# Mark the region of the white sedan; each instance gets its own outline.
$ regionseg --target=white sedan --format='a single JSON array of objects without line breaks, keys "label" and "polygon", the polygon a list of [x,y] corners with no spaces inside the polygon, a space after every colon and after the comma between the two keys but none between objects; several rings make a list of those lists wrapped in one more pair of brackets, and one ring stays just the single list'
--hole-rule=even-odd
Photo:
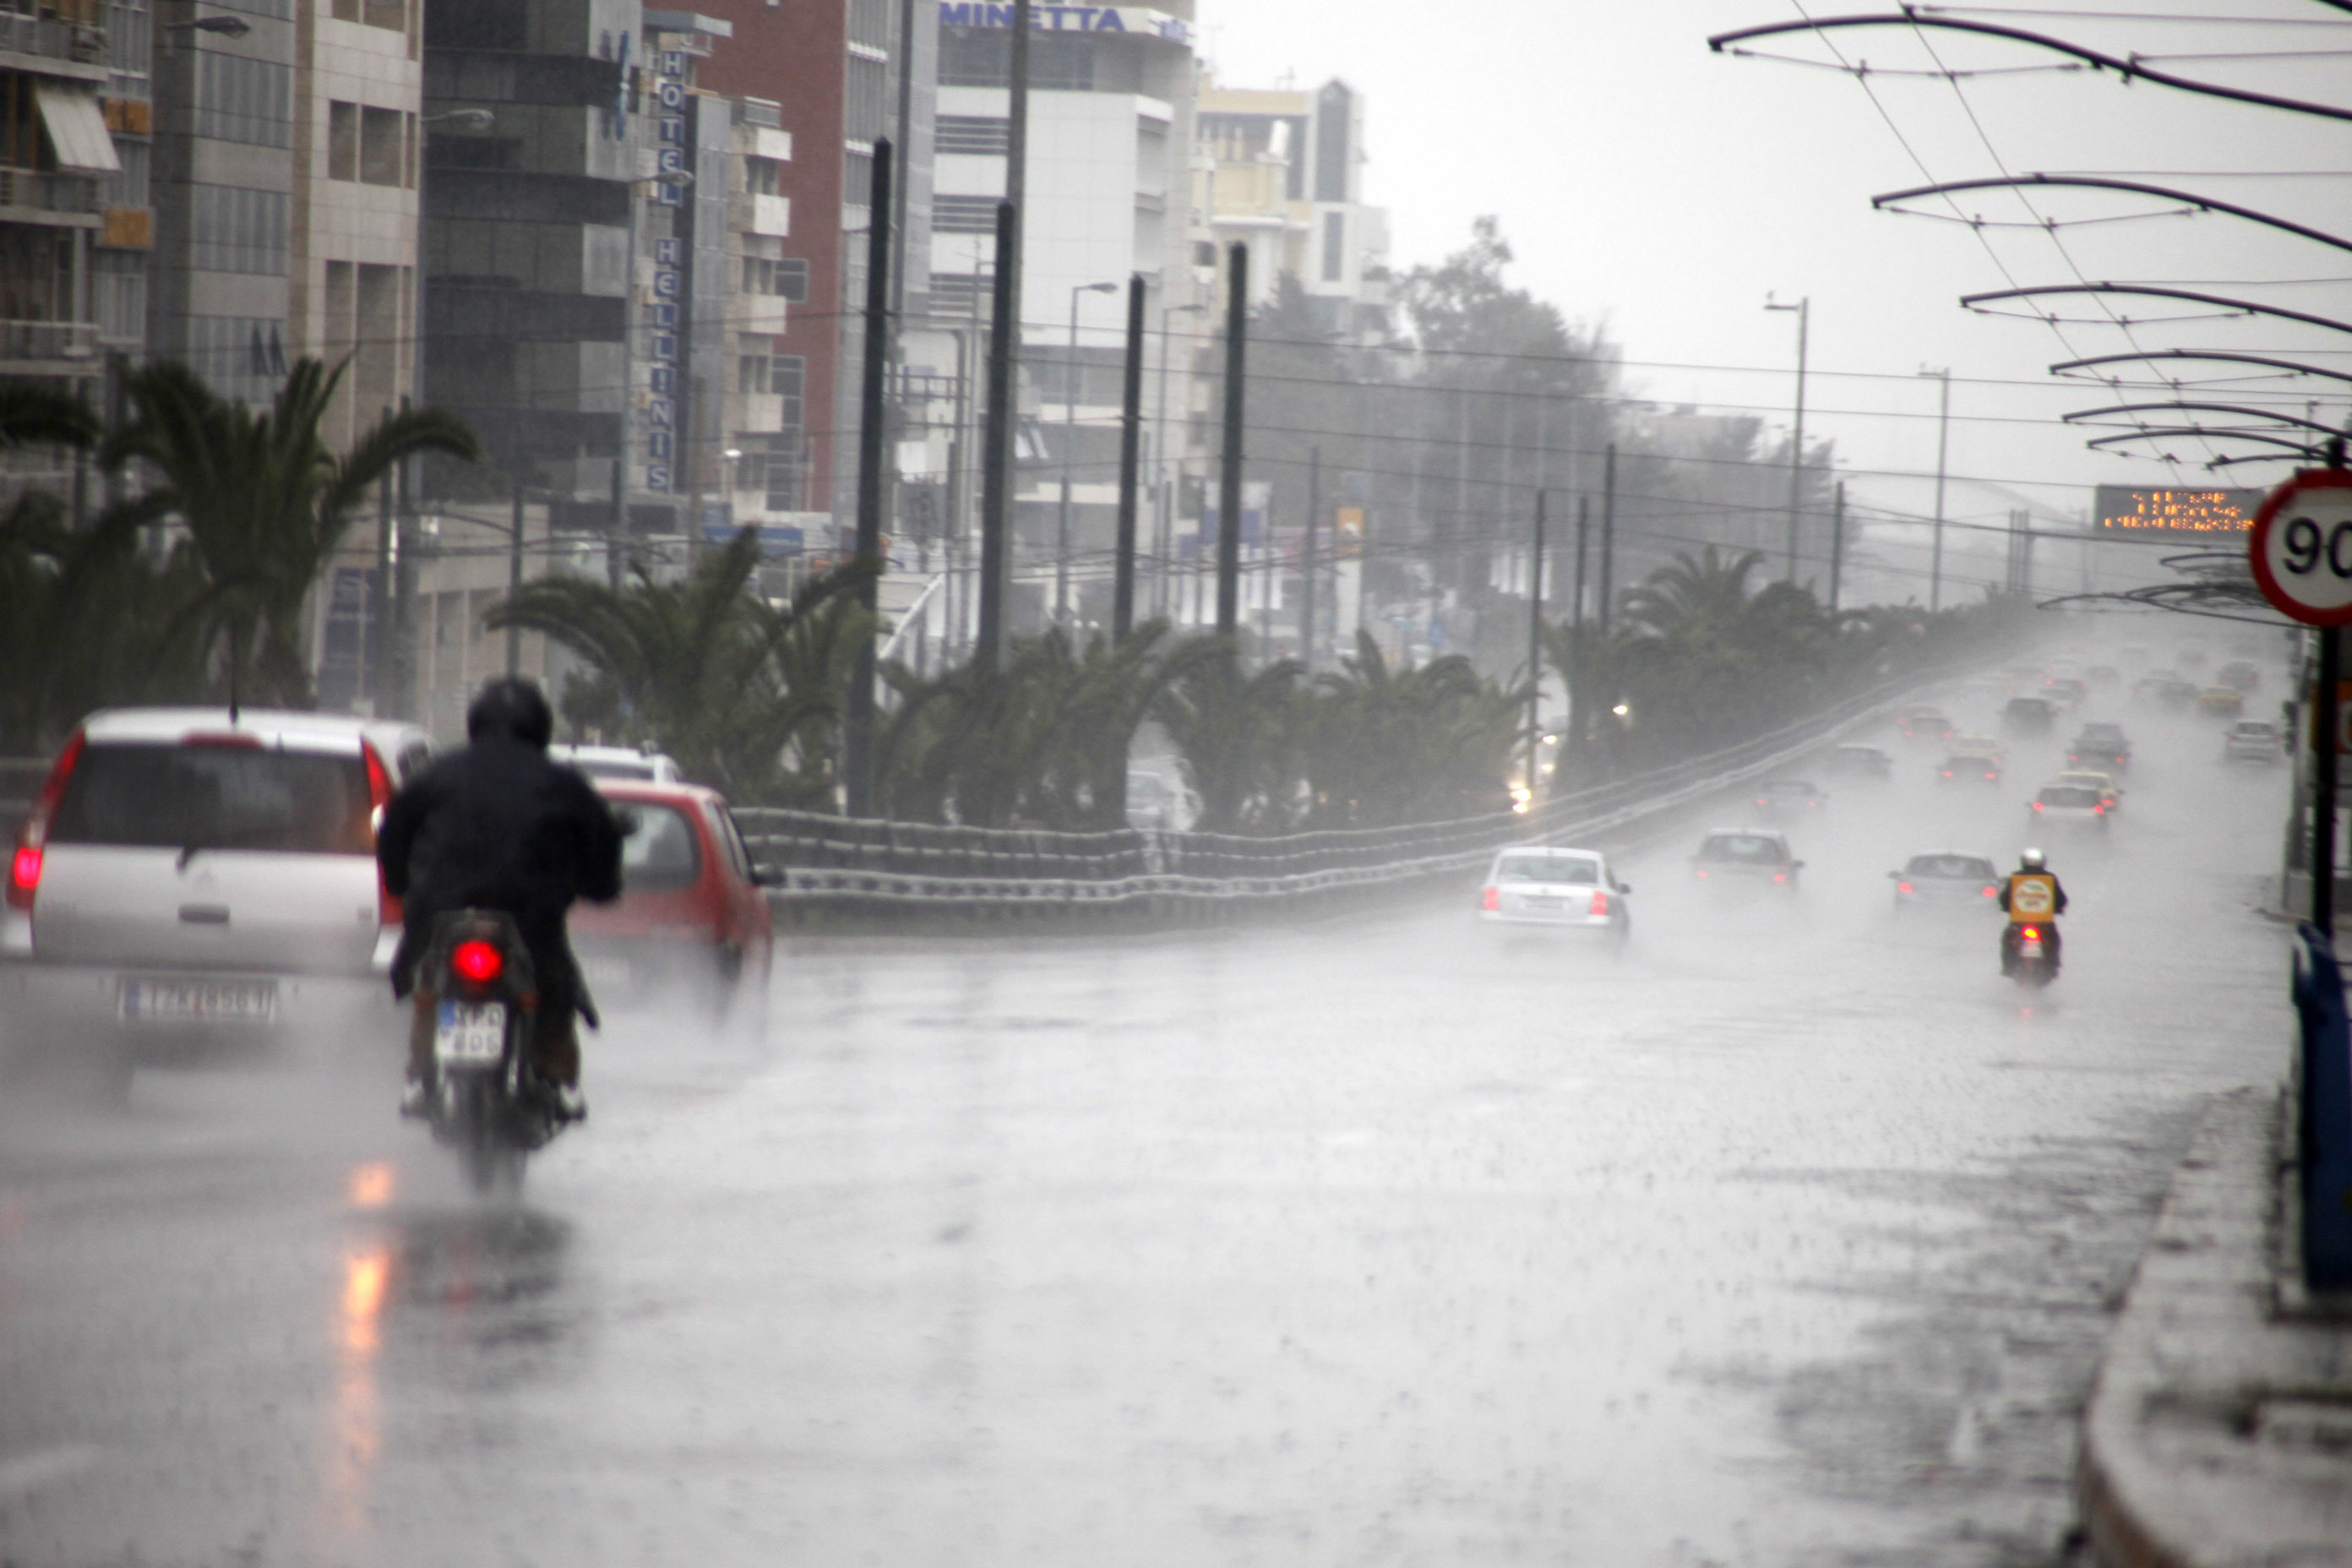
[{"label": "white sedan", "polygon": [[1517,847],[1500,851],[1489,868],[1481,894],[1480,919],[1488,924],[1572,930],[1611,938],[1621,944],[1630,936],[1629,887],[1616,880],[1601,851],[1566,847]]}]

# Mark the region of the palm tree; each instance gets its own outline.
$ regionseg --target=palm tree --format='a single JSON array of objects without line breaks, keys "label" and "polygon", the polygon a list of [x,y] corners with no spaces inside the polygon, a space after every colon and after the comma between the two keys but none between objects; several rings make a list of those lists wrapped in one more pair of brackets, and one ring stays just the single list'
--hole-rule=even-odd
[{"label": "palm tree", "polygon": [[587,682],[564,694],[567,718],[602,718],[607,740],[656,743],[677,758],[688,774],[738,799],[820,807],[831,799],[839,721],[857,647],[873,624],[853,592],[872,569],[853,564],[810,579],[784,609],[772,609],[750,585],[761,556],[756,531],[746,528],[723,549],[707,555],[680,582],[657,583],[641,564],[622,588],[579,577],[549,577],[529,583],[488,617],[491,628],[516,626],[542,633],[578,655],[592,671]]},{"label": "palm tree", "polygon": [[1171,646],[1166,623],[1153,621],[1138,627],[1122,643],[1097,635],[1081,650],[1059,628],[1014,644],[1001,671],[990,672],[975,662],[926,681],[898,665],[885,672],[898,697],[877,748],[885,813],[900,819],[946,821],[985,826],[1028,825],[1076,832],[1122,826],[1129,756],[1135,732],[1176,683],[1210,657],[1213,645],[1202,640]]},{"label": "palm tree", "polygon": [[1302,709],[1306,776],[1312,790],[1308,826],[1375,826],[1465,816],[1501,809],[1507,801],[1505,777],[1528,695],[1525,686],[1510,691],[1478,675],[1466,657],[1444,657],[1417,670],[1391,674],[1375,640],[1360,632],[1357,653],[1339,671],[1318,678],[1315,698]]},{"label": "palm tree", "polygon": [[231,694],[278,706],[309,707],[314,700],[302,645],[303,606],[370,490],[408,457],[431,451],[473,461],[480,449],[470,429],[454,415],[430,408],[388,414],[341,457],[328,451],[320,431],[345,368],[307,358],[296,363],[268,411],[220,397],[186,366],[167,361],[128,373],[123,381],[131,419],[107,438],[99,456],[109,469],[136,460],[147,465],[152,486],[125,507],[121,521],[132,526],[176,518],[185,526],[205,578],[204,588],[180,613],[198,626],[205,652],[219,649]]},{"label": "palm tree", "polygon": [[1197,828],[1222,833],[1280,833],[1293,826],[1299,809],[1303,771],[1299,763],[1298,685],[1304,668],[1294,660],[1278,661],[1245,677],[1235,653],[1213,643],[1216,653],[1186,671],[1160,708],[1160,721],[1180,750],[1202,800]]}]

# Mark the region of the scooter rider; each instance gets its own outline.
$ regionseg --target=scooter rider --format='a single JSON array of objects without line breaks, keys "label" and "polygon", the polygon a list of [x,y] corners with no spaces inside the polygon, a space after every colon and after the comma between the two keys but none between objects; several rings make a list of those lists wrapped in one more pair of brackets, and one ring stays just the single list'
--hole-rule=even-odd
[{"label": "scooter rider", "polygon": [[1999,896],[2000,905],[2011,917],[2000,942],[2003,974],[2013,974],[2018,961],[2021,928],[2031,923],[2039,929],[2053,976],[2058,972],[2061,959],[2061,940],[2055,918],[2066,910],[2069,899],[2054,872],[2050,871],[2042,850],[2029,847],[2021,852],[2020,868],[2009,877]]},{"label": "scooter rider", "polygon": [[[608,902],[620,893],[622,828],[610,807],[583,774],[547,757],[554,719],[536,684],[509,676],[487,682],[467,710],[468,746],[438,760],[388,804],[378,835],[377,853],[385,889],[404,900],[404,931],[391,974],[395,997],[410,994],[436,917],[470,907],[511,914],[531,957],[540,991],[531,1046],[533,1064],[567,1120],[583,1117],[576,1016],[597,1022],[566,937],[564,913],[577,898]],[[413,1028],[403,1115],[424,1115],[432,1065],[433,1030],[430,1008],[418,1008]]]}]

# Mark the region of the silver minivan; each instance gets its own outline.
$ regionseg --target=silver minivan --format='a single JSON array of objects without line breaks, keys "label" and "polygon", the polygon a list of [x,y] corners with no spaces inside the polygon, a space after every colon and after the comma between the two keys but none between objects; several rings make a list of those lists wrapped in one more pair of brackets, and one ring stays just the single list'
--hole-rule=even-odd
[{"label": "silver minivan", "polygon": [[0,904],[0,1047],[14,1056],[76,1055],[110,1076],[193,1044],[260,1037],[354,997],[352,984],[386,974],[400,930],[397,905],[384,895],[373,859],[374,832],[392,794],[431,760],[430,738],[415,725],[313,713],[215,709],[123,709],[93,713],[62,750],[17,837]]}]

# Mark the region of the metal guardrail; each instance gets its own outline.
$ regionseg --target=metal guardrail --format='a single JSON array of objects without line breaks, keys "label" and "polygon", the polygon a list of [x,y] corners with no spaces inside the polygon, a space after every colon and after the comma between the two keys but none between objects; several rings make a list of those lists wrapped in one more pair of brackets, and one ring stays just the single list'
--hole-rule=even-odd
[{"label": "metal guardrail", "polygon": [[1319,900],[1340,893],[1406,886],[1472,873],[1506,844],[1586,839],[1689,806],[1713,795],[1789,768],[1850,725],[1890,711],[1922,689],[1950,679],[1942,672],[1891,683],[1733,747],[1641,776],[1580,790],[1543,803],[1534,810],[1389,828],[1325,830],[1265,838],[1127,829],[1088,834],[1009,831],[860,820],[754,808],[735,813],[755,860],[783,874],[770,900],[781,918],[795,922],[828,912],[893,916],[956,912],[989,919],[1129,911],[1172,921],[1198,920],[1263,907],[1270,900]]}]

